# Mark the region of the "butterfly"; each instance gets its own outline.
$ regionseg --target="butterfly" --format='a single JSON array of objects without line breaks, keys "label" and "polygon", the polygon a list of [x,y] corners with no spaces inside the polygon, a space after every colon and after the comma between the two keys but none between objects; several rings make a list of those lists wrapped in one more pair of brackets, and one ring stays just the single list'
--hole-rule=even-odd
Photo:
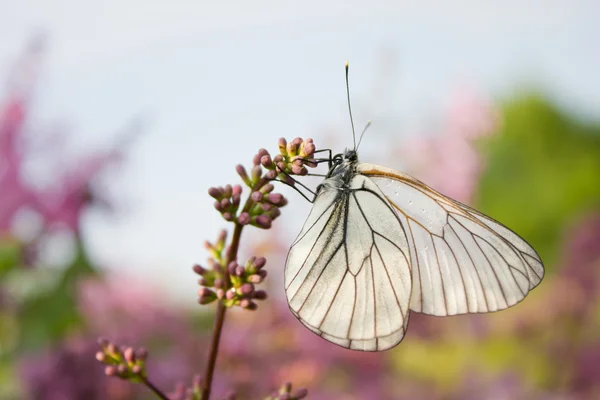
[{"label": "butterfly", "polygon": [[[536,251],[523,239],[504,225],[466,205],[443,195],[413,177],[386,167],[359,162],[356,143],[354,148],[329,158],[329,171],[318,187],[309,216],[289,251],[285,265],[284,284],[290,310],[308,329],[332,343],[352,350],[380,351],[395,347],[405,336],[411,311],[437,316],[492,312],[505,309],[519,303],[544,277],[543,263]],[[346,84],[349,104],[348,68],[346,63]]]}]

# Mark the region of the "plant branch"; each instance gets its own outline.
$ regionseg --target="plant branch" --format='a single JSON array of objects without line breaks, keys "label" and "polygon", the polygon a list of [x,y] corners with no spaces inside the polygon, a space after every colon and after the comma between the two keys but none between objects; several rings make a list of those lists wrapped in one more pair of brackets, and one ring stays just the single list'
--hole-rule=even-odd
[{"label": "plant branch", "polygon": [[[215,323],[212,336],[207,368],[206,367],[202,391],[202,400],[209,400],[211,391],[212,381],[218,353],[219,345],[227,307],[224,306],[223,302],[219,300],[217,308]],[[224,267],[226,277],[228,278],[227,266],[231,262],[237,259],[238,248],[243,227],[240,223],[236,223],[231,244],[228,250]],[[226,288],[228,288],[229,279],[225,279],[226,284]]]},{"label": "plant branch", "polygon": [[142,378],[142,380],[143,384],[149,388],[154,394],[162,400],[169,400],[169,398],[146,378]]}]

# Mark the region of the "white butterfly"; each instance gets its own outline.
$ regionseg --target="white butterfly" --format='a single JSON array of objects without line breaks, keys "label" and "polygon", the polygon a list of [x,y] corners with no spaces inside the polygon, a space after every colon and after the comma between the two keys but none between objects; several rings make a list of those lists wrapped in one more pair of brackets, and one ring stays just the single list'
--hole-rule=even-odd
[{"label": "white butterfly", "polygon": [[299,235],[290,248],[285,267],[285,291],[291,311],[306,327],[326,340],[346,348],[365,351],[382,351],[397,345],[405,336],[410,310],[437,316],[498,311],[517,304],[542,281],[544,270],[540,257],[528,243],[502,224],[459,202],[445,196],[412,177],[385,167],[359,162],[356,150],[347,150],[331,159],[331,166],[326,178],[318,187],[312,210]]}]

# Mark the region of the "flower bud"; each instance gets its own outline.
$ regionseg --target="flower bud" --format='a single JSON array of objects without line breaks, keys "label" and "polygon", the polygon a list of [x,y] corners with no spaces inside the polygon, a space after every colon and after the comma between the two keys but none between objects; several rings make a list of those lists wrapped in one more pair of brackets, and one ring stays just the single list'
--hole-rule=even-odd
[{"label": "flower bud", "polygon": [[264,257],[258,257],[253,261],[253,265],[254,265],[256,269],[261,269],[266,263],[266,258]]},{"label": "flower bud", "polygon": [[257,284],[261,282],[262,282],[263,278],[259,275],[257,274],[253,274],[248,277],[247,280],[252,283]]},{"label": "flower bud", "polygon": [[243,266],[239,266],[239,264],[236,269],[236,275],[240,277],[244,276],[245,272],[245,268]]},{"label": "flower bud", "polygon": [[274,189],[274,185],[270,183],[269,183],[265,185],[260,189],[260,191],[261,193],[266,194],[272,192]]},{"label": "flower bud", "polygon": [[301,388],[297,390],[294,395],[295,399],[301,400],[302,399],[308,396],[308,389],[304,388]]},{"label": "flower bud", "polygon": [[262,169],[260,165],[257,165],[252,168],[251,173],[252,181],[255,183],[261,178],[262,174]]},{"label": "flower bud", "polygon": [[261,192],[257,191],[256,191],[252,193],[251,196],[252,201],[257,202],[257,203],[262,201],[263,199],[263,195]]},{"label": "flower bud", "polygon": [[274,165],[270,155],[264,155],[260,160],[261,165],[266,168],[269,169],[273,169],[274,167]]},{"label": "flower bud", "polygon": [[283,195],[279,193],[269,193],[267,198],[269,202],[275,205],[279,205],[284,199]]},{"label": "flower bud", "polygon": [[127,366],[121,364],[117,366],[117,375],[124,377],[127,372]]},{"label": "flower bud", "polygon": [[232,186],[228,184],[223,188],[223,197],[227,197],[225,198],[231,197],[232,193]]},{"label": "flower bud", "polygon": [[243,165],[239,164],[235,166],[236,170],[236,171],[246,185],[250,185],[250,179],[248,175],[246,170]]},{"label": "flower bud", "polygon": [[286,138],[280,138],[278,142],[279,152],[280,150],[281,155],[287,155],[287,141],[284,139]]},{"label": "flower bud", "polygon": [[254,292],[254,285],[250,283],[245,283],[239,288],[239,292],[243,295],[247,296]]},{"label": "flower bud", "polygon": [[148,352],[145,348],[141,347],[136,350],[136,356],[138,360],[144,361],[146,360],[148,356]]},{"label": "flower bud", "polygon": [[97,352],[95,356],[98,361],[103,362],[106,360],[106,356],[103,352],[99,351],[100,352]]},{"label": "flower bud", "polygon": [[208,193],[209,195],[217,200],[220,200],[222,197],[222,190],[219,190],[221,189],[215,187],[211,187],[210,189],[209,187]]},{"label": "flower bud", "polygon": [[250,223],[251,219],[251,218],[249,214],[250,213],[244,212],[240,214],[238,218],[238,223],[241,225],[246,225]]},{"label": "flower bud", "polygon": [[142,367],[139,365],[134,365],[131,369],[133,373],[137,375],[141,373],[142,371]]},{"label": "flower bud", "polygon": [[255,290],[252,297],[258,300],[263,300],[267,299],[268,295],[266,291],[262,290]]},{"label": "flower bud", "polygon": [[222,215],[225,220],[228,221],[233,221],[233,214],[230,212],[224,212]]},{"label": "flower bud", "polygon": [[228,267],[228,271],[230,275],[236,275],[236,269],[238,265],[235,261],[233,261],[229,263]]},{"label": "flower bud", "polygon": [[227,300],[231,300],[235,298],[236,294],[233,290],[228,290],[225,295],[225,297]]},{"label": "flower bud", "polygon": [[271,227],[272,223],[272,219],[268,215],[262,214],[263,215],[258,215],[256,218],[256,225],[264,229],[268,229]]},{"label": "flower bud", "polygon": [[251,300],[247,299],[242,299],[240,302],[240,306],[243,308],[250,310],[254,310],[258,307],[256,303]]},{"label": "flower bud", "polygon": [[269,180],[273,180],[276,179],[277,175],[277,171],[275,170],[270,170],[266,172],[265,177],[265,178]]},{"label": "flower bud", "polygon": [[193,271],[197,274],[202,276],[206,274],[207,270],[201,266],[197,264],[196,263],[193,267]]},{"label": "flower bud", "polygon": [[133,348],[131,347],[127,347],[124,351],[123,353],[124,357],[127,362],[131,363],[135,362],[135,353]]},{"label": "flower bud", "polygon": [[105,375],[110,376],[116,376],[117,374],[117,370],[116,366],[107,366],[105,369]]}]

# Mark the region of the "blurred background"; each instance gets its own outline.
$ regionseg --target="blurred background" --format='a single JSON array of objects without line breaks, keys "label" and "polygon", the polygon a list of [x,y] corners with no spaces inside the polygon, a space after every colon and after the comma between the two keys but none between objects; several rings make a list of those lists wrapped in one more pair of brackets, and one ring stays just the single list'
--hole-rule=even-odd
[{"label": "blurred background", "polygon": [[290,202],[269,232],[248,227],[241,256],[260,255],[267,257],[269,299],[255,312],[228,313],[214,387],[215,399],[234,389],[242,399],[258,399],[286,381],[309,388],[311,399],[600,399],[600,53],[598,49],[600,6],[593,0],[405,2],[359,1],[154,2],[127,0],[90,3],[76,1],[0,0],[0,399],[149,399],[147,389],[106,377],[94,356],[97,336],[150,349],[149,375],[166,393],[204,369],[214,307],[196,305],[197,283],[190,266],[208,257],[201,244],[227,225],[213,209],[207,187],[238,182],[234,164],[248,164],[261,146],[275,153],[278,138],[313,137],[317,147],[341,151],[352,142],[345,95],[344,62],[350,59],[350,85],[357,129],[373,120],[361,146],[361,159],[411,173],[441,192],[473,206],[515,230],[538,250],[548,270],[544,281],[518,306],[496,314],[437,318],[413,313],[407,336],[398,347],[378,355],[353,352],[334,346],[313,335],[291,316],[283,299],[282,269],[289,245],[299,230],[310,205],[292,191],[282,188]]}]

